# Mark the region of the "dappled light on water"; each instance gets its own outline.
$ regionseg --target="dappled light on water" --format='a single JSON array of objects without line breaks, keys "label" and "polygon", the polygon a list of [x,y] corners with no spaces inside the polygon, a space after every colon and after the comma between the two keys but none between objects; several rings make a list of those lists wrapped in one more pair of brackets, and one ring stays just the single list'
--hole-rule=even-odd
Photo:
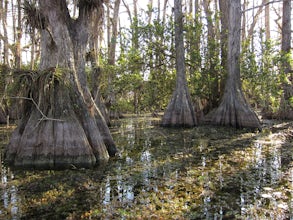
[{"label": "dappled light on water", "polygon": [[272,128],[266,128],[263,132],[255,133],[243,130],[206,126],[202,126],[191,129],[170,129],[157,126],[159,120],[146,117],[133,117],[116,121],[111,129],[114,138],[120,151],[118,157],[111,159],[108,164],[92,169],[77,169],[62,171],[12,171],[2,164],[1,171],[1,187],[0,218],[15,219],[36,219],[40,216],[45,219],[229,219],[290,219],[292,211],[293,170],[292,165],[292,126],[278,124]]}]

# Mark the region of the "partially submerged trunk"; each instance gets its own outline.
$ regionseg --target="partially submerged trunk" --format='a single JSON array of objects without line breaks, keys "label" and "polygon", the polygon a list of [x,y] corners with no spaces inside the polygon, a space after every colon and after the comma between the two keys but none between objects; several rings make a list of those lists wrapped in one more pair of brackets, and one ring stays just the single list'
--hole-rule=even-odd
[{"label": "partially submerged trunk", "polygon": [[182,0],[174,0],[174,4],[175,8],[174,7],[175,23],[175,37],[176,59],[176,69],[177,75],[176,84],[176,88],[170,101],[165,112],[160,125],[167,127],[191,127],[197,125],[197,121],[192,103],[188,89],[186,77],[185,62],[184,54],[183,31],[183,23],[182,4]]},{"label": "partially submerged trunk", "polygon": [[[107,161],[110,155],[115,155],[117,150],[105,121],[99,110],[95,104],[87,86],[85,71],[85,59],[87,40],[88,39],[87,20],[90,16],[90,10],[94,9],[86,5],[80,4],[80,14],[78,19],[74,21],[70,18],[65,0],[40,0],[41,13],[43,14],[45,22],[41,25],[42,29],[41,33],[42,37],[41,42],[42,53],[40,67],[40,71],[32,74],[27,74],[31,80],[30,84],[33,85],[26,92],[23,107],[23,116],[21,122],[16,130],[13,134],[9,144],[6,149],[6,160],[8,163],[18,167],[30,167],[47,168],[68,167],[72,166],[81,167],[90,167],[100,162]],[[102,1],[90,1],[83,4],[98,4],[94,7],[102,7]]]},{"label": "partially submerged trunk", "polygon": [[[90,118],[86,107],[80,102],[82,101],[74,91],[53,76],[56,73],[46,73],[42,76],[40,73],[36,73],[37,80],[32,82],[38,90],[34,91],[30,90],[27,95],[27,99],[23,100],[23,115],[20,123],[12,135],[10,142],[6,150],[6,161],[11,164],[17,167],[22,167],[53,168],[74,166],[79,167],[89,167],[95,165],[96,161],[107,160],[109,156],[105,146],[98,133],[92,135],[90,130],[97,129],[94,121]],[[53,77],[48,82],[46,77]],[[39,101],[37,104],[35,100]]]},{"label": "partially submerged trunk", "polygon": [[260,128],[260,124],[259,120],[257,116],[253,111],[248,104],[245,99],[241,88],[239,59],[240,53],[240,39],[241,17],[241,7],[240,0],[230,0],[229,7],[229,26],[228,49],[228,73],[227,80],[223,97],[221,102],[218,108],[213,113],[211,120],[211,123],[216,125],[231,126],[237,128],[242,128],[246,127],[251,128]]}]

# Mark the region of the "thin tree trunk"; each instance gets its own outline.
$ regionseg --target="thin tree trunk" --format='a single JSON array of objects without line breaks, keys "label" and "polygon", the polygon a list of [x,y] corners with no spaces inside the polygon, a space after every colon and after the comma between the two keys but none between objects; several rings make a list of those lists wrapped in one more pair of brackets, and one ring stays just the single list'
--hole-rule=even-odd
[{"label": "thin tree trunk", "polygon": [[293,103],[292,105],[293,89],[292,83],[293,75],[293,71],[290,63],[290,59],[292,59],[291,44],[292,37],[291,24],[292,20],[291,19],[291,11],[292,1],[290,0],[284,0],[283,3],[282,29],[282,36],[281,53],[283,57],[282,70],[285,76],[286,80],[284,80],[283,85],[283,96],[281,100],[280,110],[279,112],[280,118],[284,119],[288,119],[292,120],[293,118]]},{"label": "thin tree trunk", "polygon": [[220,96],[222,97],[224,92],[225,84],[228,72],[228,60],[227,62],[228,56],[228,39],[229,33],[228,35],[229,29],[229,1],[225,0],[219,0],[220,14],[221,27],[220,38],[221,44],[220,42],[221,48],[221,65],[223,69],[223,76],[224,76],[220,83],[221,90],[220,88],[221,93]]},{"label": "thin tree trunk", "polygon": [[260,128],[260,123],[255,113],[251,109],[246,101],[242,92],[241,86],[240,75],[240,66],[239,62],[240,52],[241,18],[241,0],[229,0],[229,26],[228,49],[228,74],[225,88],[225,92],[223,96],[222,101],[220,105],[213,114],[211,122],[217,125],[227,126],[231,126],[237,128],[249,127],[250,128]]},{"label": "thin tree trunk", "polygon": [[[90,27],[89,49],[88,55],[87,57],[89,60],[91,64],[91,70],[92,84],[91,93],[95,103],[100,110],[108,126],[109,124],[110,126],[110,118],[102,96],[100,92],[100,82],[102,71],[102,70],[99,65],[99,52],[101,47],[100,43],[101,35],[103,35],[102,25],[103,25],[102,21],[100,22],[98,18],[100,16],[99,13],[95,13],[91,22]],[[99,21],[98,23],[96,22]]]},{"label": "thin tree trunk", "polygon": [[266,41],[269,41],[271,37],[270,30],[271,32],[270,27],[270,7],[269,0],[266,0],[265,13],[265,27]]},{"label": "thin tree trunk", "polygon": [[163,18],[162,16],[163,24],[165,24],[166,18],[166,12],[168,0],[164,0],[163,11],[163,16],[162,14]]},{"label": "thin tree trunk", "polygon": [[246,14],[247,3],[248,5],[247,0],[244,0],[243,5],[242,21],[242,28],[241,33],[242,33],[241,37],[242,35],[241,39],[243,42],[246,38],[246,27],[247,23]]},{"label": "thin tree trunk", "polygon": [[139,48],[138,35],[138,16],[137,1],[139,0],[133,0],[133,21],[132,26],[133,24],[132,33],[132,46],[134,49],[138,49]]},{"label": "thin tree trunk", "polygon": [[16,32],[17,30],[16,37],[16,43],[15,60],[15,67],[19,69],[21,68],[21,48],[22,30],[22,17],[21,8],[22,2],[21,0],[17,0],[17,6],[18,4],[17,10],[18,14],[17,15],[17,25]]},{"label": "thin tree trunk", "polygon": [[[258,8],[257,12],[256,12],[254,16],[254,8],[253,11],[253,21],[249,28],[247,36],[245,40],[248,40],[253,38],[253,33],[259,17],[261,14],[263,10],[263,8],[265,4],[265,2],[268,0],[262,0],[261,4]],[[252,41],[253,43],[253,40]]]},{"label": "thin tree trunk", "polygon": [[36,40],[35,35],[36,33],[34,29],[31,32],[30,36],[31,40],[31,44],[30,59],[30,69],[32,70],[34,69],[35,61],[35,52],[36,46],[35,48]]},{"label": "thin tree trunk", "polygon": [[183,35],[183,21],[182,4],[182,0],[174,0],[175,34],[175,41],[176,63],[176,71],[177,75],[176,82],[176,88],[170,101],[165,112],[161,122],[161,126],[172,127],[191,127],[197,125],[197,121],[191,100],[187,85],[185,63],[185,57]]},{"label": "thin tree trunk", "polygon": [[7,20],[8,4],[8,0],[4,0],[3,2],[2,0],[2,19],[3,37],[2,36],[3,44],[3,50],[4,48],[3,55],[3,64],[10,66],[9,55],[9,44],[8,39],[7,24]]},{"label": "thin tree trunk", "polygon": [[[108,26],[108,41],[109,39],[108,46],[108,64],[113,67],[114,67],[115,63],[115,56],[117,43],[118,27],[119,10],[120,6],[120,0],[115,0],[114,6],[113,17],[111,18],[110,19],[110,14],[106,15],[108,16],[108,22],[112,21],[111,22]],[[108,75],[108,93],[107,102],[108,110],[110,113],[110,118],[119,118],[119,113],[115,108],[114,110],[110,107],[116,104],[116,100],[114,91],[113,86],[114,73],[110,72]],[[109,8],[108,6],[108,10],[109,12]]]}]

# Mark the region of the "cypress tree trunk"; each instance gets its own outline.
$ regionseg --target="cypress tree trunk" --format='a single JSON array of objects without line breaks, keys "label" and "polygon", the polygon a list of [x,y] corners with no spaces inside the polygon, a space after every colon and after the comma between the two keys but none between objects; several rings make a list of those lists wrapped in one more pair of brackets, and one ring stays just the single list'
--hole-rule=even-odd
[{"label": "cypress tree trunk", "polygon": [[221,43],[221,65],[223,69],[223,78],[221,79],[220,86],[221,87],[220,90],[221,94],[220,95],[222,98],[224,90],[226,78],[228,70],[228,64],[227,60],[228,56],[228,49],[227,51],[228,45],[228,39],[229,19],[229,1],[225,0],[219,0],[220,13],[221,29],[220,35]]},{"label": "cypress tree trunk", "polygon": [[[40,72],[32,74],[31,81],[33,87],[26,91],[27,100],[24,100],[23,119],[13,134],[5,154],[7,162],[15,166],[22,167],[54,168],[59,167],[68,167],[72,165],[79,167],[89,167],[94,165],[98,162],[108,161],[109,155],[114,155],[116,152],[116,147],[105,122],[94,102],[87,86],[85,71],[85,60],[86,48],[88,37],[88,21],[94,8],[102,9],[102,1],[93,1],[84,3],[79,5],[79,17],[75,20],[71,20],[65,0],[41,0],[39,3],[41,12],[43,19],[41,34],[41,53]],[[95,115],[99,116],[99,120],[95,121]]]},{"label": "cypress tree trunk", "polygon": [[240,75],[240,67],[239,60],[240,52],[241,16],[239,16],[241,13],[241,5],[240,0],[229,0],[229,26],[228,49],[228,74],[226,83],[225,87],[225,91],[220,105],[213,114],[211,122],[216,125],[230,126],[238,128],[248,127],[249,128],[260,128],[260,123],[255,113],[251,109],[246,101],[242,92],[241,86]]},{"label": "cypress tree trunk", "polygon": [[285,75],[286,80],[283,84],[283,96],[281,100],[281,103],[279,113],[280,118],[292,120],[293,118],[293,105],[292,101],[293,93],[293,89],[292,82],[293,74],[292,68],[290,64],[290,59],[292,59],[291,46],[292,33],[291,28],[291,9],[292,1],[290,0],[284,0],[283,3],[282,29],[282,40],[281,51],[283,58],[283,62],[282,69],[283,67],[283,72]]},{"label": "cypress tree trunk", "polygon": [[174,126],[177,127],[189,127],[197,125],[197,121],[191,100],[187,85],[185,65],[184,49],[183,36],[183,23],[182,18],[183,20],[182,5],[182,0],[174,0],[174,5],[175,27],[175,39],[176,61],[176,69],[177,75],[176,84],[176,88],[164,114],[161,123],[162,126],[170,127]]}]

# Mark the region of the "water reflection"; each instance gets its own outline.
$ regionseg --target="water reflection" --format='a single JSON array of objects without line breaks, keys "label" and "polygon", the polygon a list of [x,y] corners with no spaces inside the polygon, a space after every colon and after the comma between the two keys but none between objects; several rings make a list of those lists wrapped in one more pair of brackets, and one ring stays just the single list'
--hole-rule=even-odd
[{"label": "water reflection", "polygon": [[12,185],[8,185],[8,182],[13,180],[13,175],[8,168],[4,167],[2,163],[1,164],[1,190],[0,213],[0,217],[4,216],[8,213],[11,217],[11,219],[18,219],[19,215],[19,210],[18,206],[20,202],[20,201],[17,194],[17,190],[16,186]]},{"label": "water reflection", "polygon": [[[286,170],[283,163],[282,144],[267,144],[261,141],[255,141],[257,134],[248,134],[243,131],[233,131],[229,129],[206,127],[190,129],[168,129],[155,126],[149,118],[129,118],[118,121],[112,129],[113,136],[120,150],[119,157],[110,161],[105,168],[82,171],[74,170],[50,172],[19,172],[15,175],[5,166],[1,166],[1,189],[0,216],[18,219],[23,215],[26,220],[31,216],[46,215],[48,219],[100,219],[128,219],[145,218],[211,219],[288,219],[292,205],[292,193],[293,173],[292,168]],[[37,177],[25,183],[20,182],[22,181],[37,173]],[[60,206],[62,211],[50,211],[52,207]],[[55,194],[50,193],[53,189],[57,190]],[[50,199],[44,196],[50,194]],[[32,193],[27,189],[34,189]]]}]

